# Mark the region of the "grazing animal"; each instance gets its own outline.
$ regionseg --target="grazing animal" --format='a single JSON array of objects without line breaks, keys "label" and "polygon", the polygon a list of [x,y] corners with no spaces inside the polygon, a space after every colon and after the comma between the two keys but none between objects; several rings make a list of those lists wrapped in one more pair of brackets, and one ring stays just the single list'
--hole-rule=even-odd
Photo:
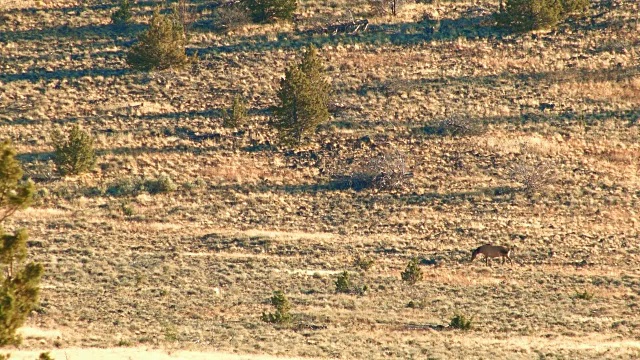
[{"label": "grazing animal", "polygon": [[488,244],[485,244],[472,251],[471,263],[479,254],[483,254],[485,257],[485,262],[488,267],[489,265],[489,258],[501,257],[503,265],[507,259],[511,264],[513,264],[512,260],[510,256],[511,250],[505,247],[501,246],[496,246]]}]

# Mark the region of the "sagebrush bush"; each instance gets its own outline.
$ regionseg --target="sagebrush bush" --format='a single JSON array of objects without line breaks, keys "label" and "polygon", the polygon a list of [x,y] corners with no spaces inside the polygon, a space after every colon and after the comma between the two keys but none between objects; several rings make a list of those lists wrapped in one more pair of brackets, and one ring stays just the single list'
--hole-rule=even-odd
[{"label": "sagebrush bush", "polygon": [[291,20],[297,8],[297,0],[244,0],[244,3],[249,10],[254,21],[259,23],[266,22],[271,22],[279,20]]},{"label": "sagebrush bush", "polygon": [[183,25],[175,14],[167,15],[160,14],[159,8],[154,11],[150,21],[149,28],[138,36],[138,42],[132,46],[127,54],[127,62],[132,68],[143,71],[160,70],[171,68],[183,68],[190,62],[185,52],[187,39]]},{"label": "sagebrush bush", "polygon": [[269,323],[286,323],[291,321],[291,316],[290,312],[291,306],[290,302],[282,291],[278,290],[279,291],[274,291],[274,293],[270,300],[271,303],[275,310],[273,313],[262,313],[262,320]]},{"label": "sagebrush bush", "polygon": [[81,130],[76,124],[67,134],[63,134],[60,130],[55,130],[52,135],[53,145],[55,150],[54,157],[54,161],[57,167],[58,172],[62,175],[73,175],[82,173],[91,170],[95,164],[97,159],[93,145],[94,141],[91,135]]},{"label": "sagebrush bush", "polygon": [[166,174],[160,174],[157,178],[153,179],[148,179],[144,181],[144,189],[148,191],[150,194],[154,194],[170,192],[176,191],[178,187],[172,179]]},{"label": "sagebrush bush", "polygon": [[38,300],[40,280],[44,270],[41,264],[27,261],[27,249],[26,242],[28,238],[26,230],[21,229],[12,234],[5,233],[1,226],[1,222],[17,210],[26,207],[31,201],[35,186],[30,182],[25,183],[21,182],[22,174],[22,169],[19,163],[15,158],[15,151],[7,141],[0,144],[0,346],[19,344],[21,340],[16,331],[21,327]]},{"label": "sagebrush bush", "polygon": [[235,3],[223,4],[216,8],[213,14],[213,28],[220,30],[233,30],[243,26],[251,22],[251,18],[245,5],[241,2],[239,3]]},{"label": "sagebrush bush", "polygon": [[375,261],[374,259],[366,257],[362,257],[360,256],[356,258],[354,263],[355,267],[356,267],[364,271],[367,271],[374,265]]},{"label": "sagebrush bush", "polygon": [[468,330],[472,329],[473,325],[473,317],[469,318],[468,318],[464,315],[460,313],[456,312],[450,322],[450,327],[454,329],[463,330]]},{"label": "sagebrush bush", "polygon": [[421,280],[423,276],[422,271],[419,266],[418,259],[414,258],[410,260],[405,269],[401,274],[402,280],[412,285],[416,283]]},{"label": "sagebrush bush", "polygon": [[506,5],[502,11],[496,15],[496,19],[499,25],[510,28],[515,31],[523,32],[554,27],[560,22],[564,20],[572,14],[580,13],[584,13],[587,9],[589,5],[589,0],[506,0]]},{"label": "sagebrush bush", "polygon": [[111,20],[114,25],[123,25],[127,24],[131,22],[132,14],[130,2],[129,0],[120,0],[118,9],[111,14]]},{"label": "sagebrush bush", "polygon": [[243,125],[247,117],[247,112],[246,105],[243,99],[238,95],[236,95],[233,100],[233,104],[229,110],[223,109],[222,113],[223,121],[223,126],[228,128],[232,128],[237,127]]},{"label": "sagebrush bush", "polygon": [[469,136],[481,134],[485,129],[483,125],[464,115],[453,115],[439,122],[434,126],[429,126],[425,127],[425,133],[444,136]]},{"label": "sagebrush bush", "polygon": [[284,145],[293,146],[301,144],[304,138],[316,130],[318,125],[328,120],[330,115],[328,109],[330,86],[324,77],[324,67],[314,47],[310,46],[305,53],[300,64],[293,64],[285,71],[285,77],[281,80],[278,92],[279,105],[274,110],[274,125],[277,130],[281,141]]}]

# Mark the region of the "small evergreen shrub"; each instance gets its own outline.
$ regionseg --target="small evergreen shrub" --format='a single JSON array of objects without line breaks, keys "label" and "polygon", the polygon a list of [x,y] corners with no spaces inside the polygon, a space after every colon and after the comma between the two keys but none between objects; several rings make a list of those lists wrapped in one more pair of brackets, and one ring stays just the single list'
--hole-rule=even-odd
[{"label": "small evergreen shrub", "polygon": [[273,313],[262,313],[262,321],[270,323],[287,323],[291,321],[290,308],[291,310],[291,304],[282,291],[279,290],[274,292],[273,296],[271,298],[271,303],[275,310]]},{"label": "small evergreen shrub", "polygon": [[27,262],[27,249],[26,242],[28,238],[26,230],[21,229],[12,234],[5,233],[1,226],[1,222],[17,210],[26,207],[31,201],[35,189],[31,182],[21,183],[22,169],[19,163],[15,158],[15,151],[7,141],[0,144],[0,347],[7,345],[18,345],[21,340],[20,336],[16,333],[17,329],[23,325],[31,311],[35,306],[38,300],[40,279],[43,273],[43,267],[40,263]]},{"label": "small evergreen shrub", "polygon": [[184,68],[190,61],[185,53],[186,43],[186,37],[183,25],[175,15],[162,15],[157,8],[153,14],[148,29],[138,36],[138,42],[132,46],[127,55],[127,63],[133,68],[137,70],[147,71],[154,70],[162,70],[170,68]]},{"label": "small evergreen shrub", "polygon": [[11,145],[9,141],[0,142],[0,223],[15,213],[15,211],[25,208],[31,204],[35,190],[34,182],[28,181],[22,181],[23,171],[19,162],[16,158],[16,151]]},{"label": "small evergreen shrub", "polygon": [[336,289],[336,293],[350,293],[351,291],[351,282],[349,273],[345,270],[344,272],[340,274],[335,282]]},{"label": "small evergreen shrub", "polygon": [[73,175],[82,173],[91,170],[96,162],[96,155],[93,146],[94,139],[87,133],[81,130],[76,124],[67,135],[63,134],[59,131],[55,130],[52,135],[53,143],[55,150],[54,161],[57,167],[58,172],[62,175]]},{"label": "small evergreen shrub", "polygon": [[562,5],[560,1],[556,0],[507,0],[504,11],[497,14],[496,19],[499,25],[510,28],[515,31],[522,32],[554,27],[561,19]]},{"label": "small evergreen shrub", "polygon": [[317,56],[316,49],[310,46],[304,55],[301,64],[293,64],[285,71],[285,78],[281,79],[280,88],[277,94],[280,105],[274,109],[274,126],[278,131],[280,140],[284,145],[293,146],[301,144],[304,137],[314,132],[318,125],[328,120],[329,116],[328,106],[330,86],[324,78],[324,69],[321,59]]},{"label": "small evergreen shrub", "polygon": [[111,20],[114,25],[125,25],[131,22],[132,15],[130,1],[128,0],[120,0],[119,7],[116,11],[113,12],[111,16]]},{"label": "small evergreen shrub", "polygon": [[250,12],[254,22],[260,23],[269,22],[273,22],[279,20],[285,20],[287,21],[292,19],[293,15],[297,8],[297,0],[243,0]]},{"label": "small evergreen shrub", "polygon": [[507,0],[504,10],[496,15],[496,19],[499,25],[511,28],[512,30],[522,32],[547,28],[551,28],[568,17],[574,14],[582,14],[589,8],[589,0]]},{"label": "small evergreen shrub", "polygon": [[451,320],[450,325],[451,328],[461,330],[470,330],[473,326],[473,317],[469,318],[468,318],[464,315],[460,313],[456,312]]},{"label": "small evergreen shrub", "polygon": [[222,113],[223,121],[223,126],[227,128],[234,128],[243,125],[247,117],[247,112],[246,105],[242,98],[238,94],[234,98],[232,106],[229,110],[223,109]]},{"label": "small evergreen shrub", "polygon": [[405,269],[401,274],[401,279],[411,285],[416,283],[421,280],[423,276],[422,271],[419,266],[417,257],[410,260]]}]

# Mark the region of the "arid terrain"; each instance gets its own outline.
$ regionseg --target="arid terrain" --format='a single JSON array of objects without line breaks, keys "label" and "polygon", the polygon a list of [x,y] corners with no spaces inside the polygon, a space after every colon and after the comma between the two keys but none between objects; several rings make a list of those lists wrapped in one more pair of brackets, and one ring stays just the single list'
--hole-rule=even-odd
[{"label": "arid terrain", "polygon": [[[116,1],[23,1],[0,1],[0,140],[11,139],[26,173],[38,186],[34,206],[15,214],[3,227],[29,229],[29,254],[45,266],[40,304],[28,321],[22,346],[0,350],[29,358],[42,349],[63,360],[64,349],[113,348],[147,348],[166,353],[180,351],[296,357],[366,359],[638,359],[640,347],[640,6],[632,0],[593,0],[587,16],[567,20],[554,30],[514,35],[493,26],[492,16],[499,1],[441,1],[437,4],[406,4],[397,16],[372,14],[366,0],[301,0],[295,23],[248,24],[226,32],[213,29],[214,1],[195,1],[187,53],[197,52],[200,62],[183,70],[135,72],[125,64],[126,51],[146,25],[156,1],[138,0],[133,8],[135,23],[124,29],[109,24]],[[316,44],[332,86],[332,119],[319,127],[312,143],[294,151],[279,146],[269,122],[281,76],[308,44]],[[353,189],[336,186],[334,174],[349,173],[349,164],[381,154],[396,154],[414,176],[394,189]],[[99,158],[94,171],[78,176],[59,177],[53,161],[52,130],[68,130],[74,123],[93,134]],[[514,265],[470,263],[471,250],[487,242],[513,248]],[[293,321],[283,326],[262,321],[274,290],[282,290],[291,302]],[[246,125],[232,130],[222,126],[222,113],[237,94],[247,101],[250,113]],[[321,33],[316,29],[352,19],[369,19],[369,28],[353,33]],[[424,279],[410,286],[400,276],[411,258],[419,259]],[[368,290],[350,294],[336,293],[336,277],[349,270],[353,285]],[[473,318],[473,328],[467,332],[447,327],[456,312]],[[451,134],[441,130],[451,123],[472,126],[474,131]],[[160,179],[173,185],[153,191],[146,185]],[[357,258],[375,261],[366,272],[355,265]]]}]

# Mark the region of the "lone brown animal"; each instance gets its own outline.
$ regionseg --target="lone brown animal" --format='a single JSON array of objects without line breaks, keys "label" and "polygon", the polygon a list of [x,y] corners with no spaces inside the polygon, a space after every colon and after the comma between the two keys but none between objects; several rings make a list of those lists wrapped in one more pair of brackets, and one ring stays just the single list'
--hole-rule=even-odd
[{"label": "lone brown animal", "polygon": [[510,256],[511,250],[505,247],[501,246],[496,246],[488,244],[485,244],[472,251],[471,263],[479,254],[483,254],[485,257],[485,262],[488,267],[489,265],[489,258],[501,257],[503,265],[507,259],[511,264],[513,264],[512,260]]}]

